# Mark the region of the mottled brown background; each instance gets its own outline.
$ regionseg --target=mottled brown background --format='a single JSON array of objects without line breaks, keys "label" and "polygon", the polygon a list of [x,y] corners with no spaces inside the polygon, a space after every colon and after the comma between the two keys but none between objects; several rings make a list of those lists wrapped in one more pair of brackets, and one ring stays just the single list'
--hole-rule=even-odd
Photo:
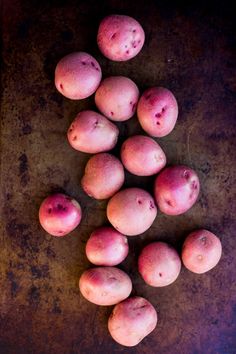
[{"label": "mottled brown background", "polygon": [[[226,354],[236,353],[236,259],[235,210],[236,60],[236,43],[233,7],[226,2],[196,2],[192,6],[179,3],[173,6],[166,1],[91,1],[4,0],[1,9],[3,56],[2,76],[1,185],[2,234],[0,252],[0,354],[58,354],[95,353]],[[66,140],[66,130],[78,111],[95,106],[93,97],[79,102],[64,99],[56,90],[53,81],[55,64],[64,55],[75,50],[83,50],[95,55],[102,67],[104,76],[119,74],[130,76],[142,90],[151,85],[164,85],[174,92],[179,102],[180,114],[175,130],[168,136],[158,140],[168,155],[168,164],[184,163],[196,169],[200,177],[202,188],[199,202],[183,216],[170,217],[159,214],[152,228],[142,236],[130,238],[130,255],[120,266],[129,273],[133,282],[133,294],[143,295],[155,305],[160,319],[156,330],[137,347],[128,349],[117,345],[107,333],[107,319],[112,308],[99,307],[89,303],[82,298],[77,287],[78,276],[89,266],[84,254],[84,247],[90,231],[107,222],[105,214],[106,202],[97,202],[84,195],[79,183],[88,156],[71,149]],[[180,250],[183,240],[189,231],[203,226],[219,235],[223,245],[223,258],[215,269],[204,275],[195,275],[183,268],[177,282],[165,288],[155,289],[144,284],[137,272],[137,257],[143,245],[153,240],[167,240]],[[146,32],[146,43],[141,53],[134,59],[125,63],[115,63],[104,58],[96,47],[96,33],[99,21],[108,13],[121,13],[133,16],[141,22]],[[80,201],[83,209],[83,222],[71,235],[62,239],[51,237],[42,230],[38,222],[38,209],[42,199],[54,190],[63,190]],[[142,131],[135,117],[120,126],[120,142],[127,136]],[[143,186],[151,191],[153,179],[135,177],[127,174],[126,186]]]}]

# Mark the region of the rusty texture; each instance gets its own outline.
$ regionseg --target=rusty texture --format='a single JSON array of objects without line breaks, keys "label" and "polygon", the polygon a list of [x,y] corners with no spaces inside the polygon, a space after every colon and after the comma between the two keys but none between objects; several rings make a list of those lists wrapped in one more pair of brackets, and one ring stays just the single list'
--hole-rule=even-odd
[{"label": "rusty texture", "polygon": [[[235,201],[236,69],[236,38],[233,7],[224,2],[200,2],[186,6],[181,3],[172,6],[165,1],[91,1],[4,0],[1,9],[2,27],[3,60],[1,81],[2,89],[1,116],[1,198],[0,297],[0,354],[58,354],[95,353],[228,354],[236,353],[236,272]],[[181,111],[175,130],[168,136],[158,140],[167,154],[169,164],[184,163],[196,169],[201,181],[201,195],[196,205],[186,214],[176,217],[168,217],[159,213],[152,228],[142,235],[130,239],[130,252],[128,258],[119,266],[130,274],[134,288],[133,293],[143,296],[152,302],[160,315],[157,329],[137,347],[128,349],[116,344],[107,333],[107,321],[111,308],[99,307],[89,303],[80,295],[77,285],[79,274],[90,265],[83,251],[90,231],[107,222],[105,214],[106,202],[97,202],[84,195],[79,184],[88,155],[72,150],[66,140],[66,130],[78,111],[94,106],[94,97],[81,101],[71,101],[63,97],[56,91],[53,81],[55,65],[62,56],[75,50],[83,50],[95,55],[102,67],[104,76],[125,75],[133,79],[142,90],[153,85],[166,86],[175,93]],[[201,226],[218,234],[223,244],[223,255],[218,267],[204,275],[195,275],[183,268],[177,282],[165,288],[155,289],[144,284],[137,272],[137,257],[142,247],[153,240],[167,240],[179,250],[188,232]],[[108,13],[123,13],[136,17],[142,24],[146,33],[146,43],[139,56],[125,63],[110,62],[100,54],[96,45],[96,33],[99,21]],[[38,222],[38,209],[41,202],[50,192],[62,190],[78,199],[83,207],[83,222],[70,236],[60,239],[49,236],[41,228]],[[118,155],[120,143],[125,137],[142,131],[135,117],[120,125],[120,141],[114,153]],[[126,174],[126,186],[142,186],[151,191],[154,178],[142,178]]]}]

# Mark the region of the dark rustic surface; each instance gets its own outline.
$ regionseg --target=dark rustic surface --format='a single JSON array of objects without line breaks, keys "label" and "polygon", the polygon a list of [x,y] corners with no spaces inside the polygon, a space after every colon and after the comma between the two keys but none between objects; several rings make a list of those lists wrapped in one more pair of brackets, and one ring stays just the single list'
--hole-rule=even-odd
[{"label": "dark rustic surface", "polygon": [[[236,242],[235,203],[236,65],[236,35],[233,9],[224,2],[215,2],[208,6],[206,1],[193,6],[165,5],[166,1],[71,1],[5,0],[2,7],[3,59],[1,84],[3,89],[1,110],[2,116],[1,147],[2,226],[0,256],[0,354],[7,354],[144,353],[177,354],[236,354]],[[179,102],[180,112],[177,126],[170,135],[158,140],[168,155],[168,164],[184,163],[196,169],[200,177],[202,187],[199,202],[183,216],[170,217],[159,214],[152,228],[143,235],[130,239],[130,251],[128,259],[119,266],[130,274],[134,286],[133,294],[143,295],[155,305],[160,319],[156,330],[137,347],[128,349],[117,345],[107,333],[107,319],[112,308],[99,307],[89,303],[82,298],[77,287],[78,277],[89,265],[84,253],[84,246],[91,230],[107,222],[105,214],[106,202],[97,202],[84,195],[79,184],[88,155],[76,152],[68,145],[65,134],[70,123],[78,111],[95,106],[92,98],[78,102],[65,99],[56,91],[53,81],[55,65],[62,56],[75,50],[83,50],[95,55],[102,67],[104,76],[119,74],[130,76],[142,90],[151,85],[164,85],[174,92]],[[204,275],[195,275],[183,268],[177,282],[165,288],[156,289],[146,286],[137,273],[137,257],[143,245],[153,240],[167,240],[179,249],[188,231],[204,226],[219,235],[223,245],[223,255],[218,267]],[[96,32],[99,21],[108,13],[123,13],[136,17],[142,24],[146,33],[146,43],[141,53],[134,59],[125,63],[115,63],[103,58],[96,46]],[[83,222],[71,235],[61,239],[51,237],[42,230],[38,222],[38,209],[42,199],[54,190],[63,190],[80,201],[83,209]],[[121,139],[141,131],[136,118],[120,125]],[[127,174],[126,186],[143,186],[151,191],[153,179],[135,177]]]}]

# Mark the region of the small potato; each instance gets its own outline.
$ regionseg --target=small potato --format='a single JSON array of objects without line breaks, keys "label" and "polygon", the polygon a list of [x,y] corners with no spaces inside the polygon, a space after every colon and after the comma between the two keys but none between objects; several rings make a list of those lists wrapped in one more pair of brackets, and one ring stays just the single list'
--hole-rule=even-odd
[{"label": "small potato", "polygon": [[87,242],[86,247],[86,253],[88,260],[92,263],[96,265],[105,266],[114,266],[120,263],[127,257],[129,249],[127,237],[120,233],[116,230],[111,227],[101,227],[94,231],[91,235]]},{"label": "small potato", "polygon": [[164,214],[171,215],[179,215],[184,213],[192,207],[196,201],[199,194],[200,189],[200,185],[198,177],[195,171],[186,166],[179,165],[166,168],[158,175],[155,181],[154,188],[154,192],[155,198],[159,208]]},{"label": "small potato", "polygon": [[81,220],[82,214],[81,208],[78,202],[74,199],[64,194],[54,194],[47,197],[42,203],[39,210],[39,220],[41,225],[48,233],[52,235],[61,237],[66,235],[75,229],[79,224]]},{"label": "small potato", "polygon": [[157,173],[165,166],[166,162],[166,157],[164,152],[155,140],[149,137],[140,135],[129,137],[122,145],[121,150],[121,159],[125,167],[129,172],[139,176],[149,176]]},{"label": "small potato", "polygon": [[178,115],[178,107],[177,102],[174,96],[168,89],[160,87],[154,87],[146,90],[141,97],[138,103],[137,111],[138,119],[143,129],[150,135],[154,137],[163,137],[169,134],[174,128]]},{"label": "small potato", "polygon": [[113,311],[110,316],[108,322],[108,329],[113,339],[121,345],[130,347],[136,345],[140,342],[156,328],[158,318],[157,313],[155,309],[151,303],[144,298],[140,297],[132,297],[123,301],[114,307]]},{"label": "small potato", "polygon": [[132,117],[135,113],[139,95],[139,90],[135,83],[130,79],[126,77],[120,76],[107,77],[109,78],[104,79],[96,92],[95,97],[95,102],[97,107],[105,116],[114,121],[125,121]]},{"label": "small potato", "polygon": [[123,165],[121,163],[116,157],[110,154],[106,153],[100,153],[90,158],[85,168],[85,173],[82,178],[81,183],[82,187],[87,194],[91,197],[98,199],[105,199],[109,198],[115,194],[119,190],[123,184],[125,178]]},{"label": "small potato", "polygon": [[141,275],[146,283],[151,286],[156,287],[163,287],[168,285],[174,282],[177,278],[180,272],[181,268],[181,261],[179,256],[175,249],[166,243],[162,242],[154,242],[143,248],[138,260],[138,268]]},{"label": "small potato", "polygon": [[126,235],[130,236],[134,236],[142,233],[146,231],[151,226],[154,221],[157,214],[157,209],[154,201],[152,197],[149,193],[142,189],[138,188],[128,188],[120,191],[116,194],[109,200],[107,208],[107,215],[108,219],[115,229]]},{"label": "small potato", "polygon": [[182,252],[182,260],[186,268],[195,273],[201,274],[207,272],[213,268],[217,265],[221,257],[222,253],[222,247],[221,243],[219,239],[216,235],[211,232],[207,230],[202,229],[193,232],[188,235],[183,245]]},{"label": "small potato", "polygon": [[87,300],[93,303],[98,305],[107,306],[116,304],[125,299],[129,296],[132,290],[132,283],[130,277],[126,273],[119,269],[114,267],[99,267],[95,268],[92,268],[84,272],[81,277],[79,281],[79,287],[82,294]]},{"label": "small potato", "polygon": [[67,133],[68,140],[70,144],[74,149],[87,153],[96,153],[108,151],[114,148],[116,144],[118,139],[119,131],[117,127],[111,122],[106,118],[100,114],[93,111],[87,110],[88,111],[83,111],[78,114],[70,126]]},{"label": "small potato", "polygon": [[122,15],[111,15],[104,18],[100,24],[98,31],[97,40],[98,46],[104,56],[111,60],[116,61],[126,61],[136,56],[141,50],[143,46],[145,39],[145,34],[143,29],[139,23],[134,19],[128,16]]},{"label": "small potato", "polygon": [[69,54],[60,60],[56,67],[55,74],[55,84],[58,91],[63,95],[68,98],[75,100],[83,99],[88,97],[94,93],[99,85],[102,75],[101,69],[99,64],[96,59],[89,54],[84,52],[77,52]]}]

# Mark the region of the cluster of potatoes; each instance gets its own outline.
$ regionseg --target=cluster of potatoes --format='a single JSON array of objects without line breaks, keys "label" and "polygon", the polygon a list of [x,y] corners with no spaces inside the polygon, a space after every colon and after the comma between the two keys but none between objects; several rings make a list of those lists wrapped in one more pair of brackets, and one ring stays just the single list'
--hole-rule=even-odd
[{"label": "cluster of potatoes", "polygon": [[[168,89],[160,87],[149,88],[140,96],[138,87],[131,79],[121,76],[107,77],[101,83],[102,73],[99,63],[88,53],[78,52],[65,56],[58,64],[55,71],[55,84],[59,92],[69,99],[83,99],[95,93],[95,102],[100,113],[88,110],[80,112],[69,127],[67,135],[70,146],[79,151],[94,154],[88,161],[81,182],[82,187],[89,196],[99,200],[110,198],[107,207],[107,218],[112,226],[104,226],[91,233],[86,245],[86,255],[90,262],[97,266],[84,272],[79,281],[79,287],[83,296],[92,303],[105,306],[116,305],[108,321],[108,329],[114,340],[125,346],[135,346],[156,327],[158,317],[155,309],[151,303],[142,297],[129,297],[132,290],[131,278],[123,271],[115,267],[127,257],[129,249],[127,237],[139,235],[150,228],[157,216],[157,205],[161,212],[170,215],[180,215],[190,209],[196,201],[199,194],[200,185],[197,173],[190,168],[182,165],[166,167],[166,155],[158,143],[151,137],[144,135],[131,136],[123,143],[120,153],[121,160],[106,151],[113,149],[117,142],[119,133],[117,126],[112,121],[119,122],[128,120],[137,112],[138,119],[144,131],[152,137],[163,137],[170,133],[175,126],[178,114],[178,106],[175,97]],[[138,54],[144,44],[145,34],[140,24],[130,16],[112,15],[103,19],[98,29],[97,42],[102,53],[108,58],[115,61],[126,61]],[[167,286],[176,280],[181,270],[181,260],[176,250],[165,242],[154,242],[143,248],[138,260],[138,269],[141,276],[148,285],[155,287]],[[82,216],[81,207],[75,199],[63,194],[55,194],[46,198],[40,206],[39,219],[43,228],[53,236],[65,236],[79,225]],[[207,272],[217,264],[221,256],[222,249],[220,239],[208,230],[198,230],[190,233],[184,242],[181,255],[183,264],[191,271],[199,274]],[[128,188],[120,190],[125,180],[124,167],[131,173],[138,176],[149,176],[157,174],[154,185],[154,196],[140,188]]]}]

